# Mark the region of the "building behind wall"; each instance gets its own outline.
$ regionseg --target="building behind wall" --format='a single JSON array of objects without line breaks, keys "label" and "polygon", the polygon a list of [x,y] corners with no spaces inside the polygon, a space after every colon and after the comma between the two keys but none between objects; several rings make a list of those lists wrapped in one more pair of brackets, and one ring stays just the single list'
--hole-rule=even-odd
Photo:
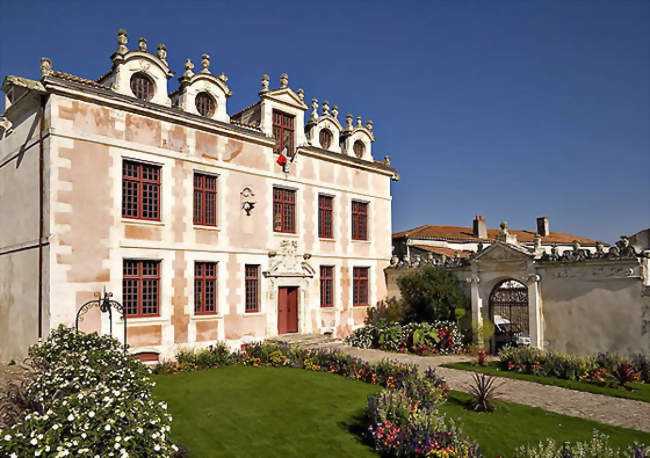
[{"label": "building behind wall", "polygon": [[[40,82],[8,76],[2,87],[7,102],[0,135],[0,360],[23,356],[28,345],[61,323],[72,327],[78,307],[106,287],[125,307],[128,317],[128,342],[132,351],[170,357],[179,345],[207,345],[223,339],[234,345],[284,333],[329,333],[342,337],[364,321],[367,307],[385,296],[384,270],[391,256],[391,181],[399,178],[387,161],[375,161],[372,149],[375,140],[372,122],[348,115],[341,125],[337,106],[312,99],[310,112],[301,89],[294,91],[283,74],[276,89],[271,88],[269,76],[263,75],[257,103],[232,116],[227,113],[228,77],[212,73],[209,55],[202,55],[200,71],[188,59],[177,90],[168,91],[168,82],[174,75],[167,63],[165,45],[159,45],[155,53],[148,52],[146,40],[140,39],[137,50],[128,50],[126,32],[120,31],[111,69],[96,82],[53,70],[50,59],[42,59]],[[82,330],[108,332],[108,319],[95,308],[83,317]],[[114,318],[114,335],[122,336],[120,318]]]}]

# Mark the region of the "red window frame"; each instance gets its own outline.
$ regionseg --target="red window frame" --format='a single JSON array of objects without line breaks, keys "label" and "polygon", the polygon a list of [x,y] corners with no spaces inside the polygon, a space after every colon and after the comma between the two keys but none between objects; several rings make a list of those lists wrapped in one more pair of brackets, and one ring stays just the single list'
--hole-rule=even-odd
[{"label": "red window frame", "polygon": [[333,307],[334,297],[334,266],[320,266],[320,307]]},{"label": "red window frame", "polygon": [[273,187],[273,228],[274,232],[292,233],[296,233],[296,214],[295,209],[296,195],[296,191],[277,187]]},{"label": "red window frame", "polygon": [[123,160],[122,199],[122,217],[124,218],[160,221],[160,198],[161,166],[130,160]]},{"label": "red window frame", "polygon": [[366,202],[352,201],[351,215],[352,217],[352,240],[368,240],[368,203]]},{"label": "red window frame", "polygon": [[213,226],[217,226],[217,177],[212,175],[198,173],[194,173],[193,181],[194,185],[193,221],[195,225]]},{"label": "red window frame", "polygon": [[275,139],[274,153],[279,154],[286,145],[287,148],[287,153],[290,158],[294,155],[295,137],[295,117],[286,113],[277,110],[273,110],[272,116],[273,120],[273,135]]},{"label": "red window frame", "polygon": [[208,315],[217,314],[217,262],[195,262],[194,298],[194,311],[195,315]]},{"label": "red window frame", "polygon": [[353,267],[353,306],[369,306],[369,267]]},{"label": "red window frame", "polygon": [[259,306],[260,288],[259,275],[260,265],[249,265],[248,263],[245,267],[245,312],[250,313],[259,312]]},{"label": "red window frame", "polygon": [[332,222],[333,220],[333,202],[334,198],[331,196],[323,195],[319,195],[319,200],[318,204],[319,208],[318,218],[319,236],[321,238],[333,238]]},{"label": "red window frame", "polygon": [[159,316],[160,286],[160,261],[142,260],[135,260],[123,259],[123,304],[125,312],[128,317],[144,317]]}]

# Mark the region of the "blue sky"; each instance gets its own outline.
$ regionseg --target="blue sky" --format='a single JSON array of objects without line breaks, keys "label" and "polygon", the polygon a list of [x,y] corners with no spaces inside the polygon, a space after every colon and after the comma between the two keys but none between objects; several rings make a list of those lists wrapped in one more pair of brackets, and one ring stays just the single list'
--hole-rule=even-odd
[{"label": "blue sky", "polygon": [[307,100],[313,97],[339,105],[341,117],[347,113],[373,120],[377,140],[372,150],[378,160],[388,153],[403,179],[392,186],[394,232],[424,224],[469,225],[475,213],[483,215],[491,228],[506,219],[512,228],[533,229],[536,216],[550,216],[551,229],[609,241],[650,226],[650,1],[517,1],[283,2],[112,1],[99,8],[92,2],[31,2],[3,0],[0,18],[0,73],[39,78],[39,57],[50,56],[55,69],[94,79],[109,69],[119,27],[127,29],[131,49],[143,35],[153,50],[160,41],[167,44],[169,65],[180,76],[186,56],[198,66],[202,52],[211,54],[213,72],[225,71],[234,94],[229,101],[230,114],[255,101],[261,74],[271,74],[271,87],[278,87],[280,74],[287,71],[292,88],[304,88]]}]

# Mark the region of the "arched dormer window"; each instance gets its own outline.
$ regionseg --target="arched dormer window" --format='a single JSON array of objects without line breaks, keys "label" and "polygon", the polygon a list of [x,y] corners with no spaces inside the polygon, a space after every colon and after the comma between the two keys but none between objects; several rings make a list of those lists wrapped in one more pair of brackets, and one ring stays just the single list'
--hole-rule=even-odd
[{"label": "arched dormer window", "polygon": [[333,137],[332,133],[329,129],[325,129],[325,128],[320,130],[319,137],[319,141],[321,148],[325,149],[329,149],[332,143]]},{"label": "arched dormer window", "polygon": [[148,101],[152,99],[154,94],[155,86],[153,80],[149,76],[142,72],[138,72],[133,74],[131,78],[130,83],[131,90],[135,97],[141,100]]},{"label": "arched dormer window", "polygon": [[198,112],[203,116],[210,117],[214,114],[216,107],[216,103],[213,97],[209,93],[204,91],[199,93],[195,98],[195,105]]},{"label": "arched dormer window", "polygon": [[360,140],[356,140],[353,145],[353,150],[355,154],[358,158],[362,158],[365,152],[365,144]]}]

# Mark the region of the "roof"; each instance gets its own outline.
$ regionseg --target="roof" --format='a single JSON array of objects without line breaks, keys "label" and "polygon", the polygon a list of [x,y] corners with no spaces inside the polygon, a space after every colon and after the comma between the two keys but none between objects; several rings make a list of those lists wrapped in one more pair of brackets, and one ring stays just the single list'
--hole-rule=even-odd
[{"label": "roof", "polygon": [[95,81],[83,78],[77,76],[62,72],[56,71],[52,71],[50,75],[58,78],[79,83],[85,84],[93,87],[105,89],[108,88],[104,85],[100,84]]},{"label": "roof", "polygon": [[[393,239],[402,238],[421,239],[451,241],[464,242],[494,242],[500,229],[487,229],[488,238],[478,238],[473,235],[473,229],[469,227],[424,225],[408,230],[393,234]],[[571,244],[575,239],[584,245],[595,245],[597,241],[590,239],[561,232],[550,232],[549,236],[542,237],[542,244]],[[509,233],[517,236],[517,241],[521,243],[532,243],[537,231],[517,230],[509,230]]]},{"label": "roof", "polygon": [[461,258],[469,258],[471,253],[467,251],[463,250],[456,250],[451,248],[445,247],[434,246],[424,245],[412,245],[412,247],[425,251],[438,255],[442,256],[443,255],[449,257],[454,257],[457,255]]}]

